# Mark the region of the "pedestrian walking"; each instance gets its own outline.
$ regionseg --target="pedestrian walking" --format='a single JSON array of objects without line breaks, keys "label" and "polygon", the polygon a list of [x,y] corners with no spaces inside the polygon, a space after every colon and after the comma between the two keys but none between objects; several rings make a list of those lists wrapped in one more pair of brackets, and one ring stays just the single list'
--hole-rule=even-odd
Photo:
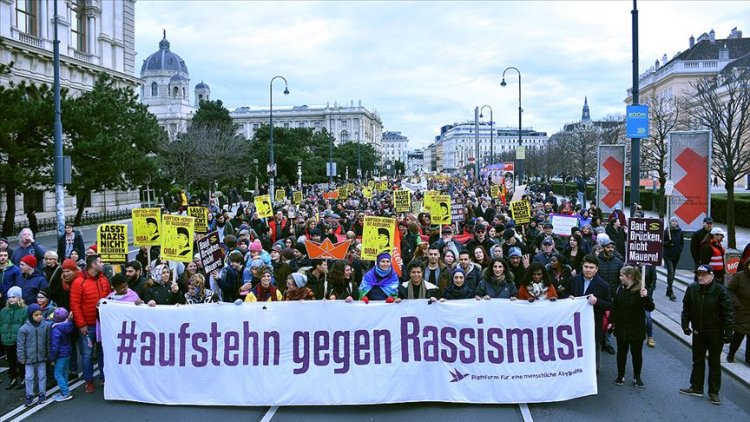
[{"label": "pedestrian walking", "polygon": [[[737,273],[729,282],[727,286],[733,301],[735,322],[734,330],[734,334],[731,341],[727,357],[727,362],[734,362],[736,353],[743,341],[746,337],[750,338],[750,261],[746,261],[743,270]],[[747,340],[745,343],[745,364],[750,366],[750,349]]]},{"label": "pedestrian walking", "polygon": [[684,239],[682,230],[676,217],[671,217],[669,227],[665,229],[663,239],[664,237],[664,263],[667,270],[667,286],[666,295],[671,301],[675,301],[676,297],[673,292],[673,286],[676,268],[681,256],[684,245]]},{"label": "pedestrian walking", "polygon": [[734,326],[733,311],[730,295],[724,286],[714,282],[714,273],[709,265],[701,265],[695,271],[698,281],[689,285],[684,297],[681,320],[684,333],[693,336],[692,349],[692,369],[689,387],[680,389],[680,393],[699,397],[703,396],[705,376],[705,360],[708,353],[708,398],[711,403],[717,405],[721,404],[719,393],[721,385],[721,379],[720,356],[724,343],[730,343]]}]

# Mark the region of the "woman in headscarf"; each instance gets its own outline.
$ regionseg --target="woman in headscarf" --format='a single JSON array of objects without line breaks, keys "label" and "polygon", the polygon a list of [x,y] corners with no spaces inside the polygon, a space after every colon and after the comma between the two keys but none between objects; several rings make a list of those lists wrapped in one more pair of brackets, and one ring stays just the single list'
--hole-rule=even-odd
[{"label": "woman in headscarf", "polygon": [[446,300],[469,299],[474,297],[474,292],[465,282],[465,273],[459,266],[453,271],[451,284],[443,290],[443,296],[440,300],[442,303]]},{"label": "woman in headscarf", "polygon": [[271,269],[267,266],[263,266],[258,269],[258,273],[260,274],[260,282],[253,288],[249,291],[245,298],[244,302],[260,302],[279,301],[283,300],[282,293],[271,283],[272,279]]},{"label": "woman in headscarf", "polygon": [[369,300],[385,300],[398,297],[398,288],[399,282],[396,274],[392,267],[391,256],[389,252],[381,252],[376,259],[376,265],[364,275],[363,279],[359,287],[359,296],[362,301],[365,297]]},{"label": "woman in headscarf", "polygon": [[306,287],[307,282],[307,278],[304,274],[298,273],[291,273],[286,280],[286,290],[283,295],[283,301],[294,301],[315,300],[315,294],[310,288]]}]

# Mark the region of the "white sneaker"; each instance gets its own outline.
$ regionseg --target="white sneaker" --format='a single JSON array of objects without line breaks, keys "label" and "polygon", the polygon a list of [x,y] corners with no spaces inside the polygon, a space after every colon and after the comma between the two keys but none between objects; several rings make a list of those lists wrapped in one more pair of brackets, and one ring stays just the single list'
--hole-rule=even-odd
[{"label": "white sneaker", "polygon": [[62,394],[58,393],[53,398],[54,401],[57,402],[61,402],[69,400],[73,398],[72,393],[67,394],[69,395],[63,396]]}]

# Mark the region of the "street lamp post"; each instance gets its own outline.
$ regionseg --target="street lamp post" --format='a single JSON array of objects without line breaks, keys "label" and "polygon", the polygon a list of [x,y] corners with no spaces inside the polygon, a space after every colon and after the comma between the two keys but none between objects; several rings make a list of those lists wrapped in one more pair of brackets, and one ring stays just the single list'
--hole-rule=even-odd
[{"label": "street lamp post", "polygon": [[253,161],[255,167],[255,194],[256,196],[259,195],[259,186],[258,181],[259,183],[258,172],[258,162],[259,162],[257,158],[253,159]]},{"label": "street lamp post", "polygon": [[277,78],[283,80],[285,84],[284,94],[288,95],[289,93],[287,80],[282,76],[276,76],[271,79],[269,86],[270,110],[269,116],[270,116],[269,156],[268,175],[269,173],[269,195],[273,196],[275,191],[274,178],[276,171],[276,166],[274,161],[273,140],[273,133],[274,129],[273,118],[273,83]]},{"label": "street lamp post", "polygon": [[485,107],[490,109],[490,125],[491,129],[490,134],[490,153],[489,158],[487,164],[493,164],[494,158],[494,130],[493,111],[492,107],[488,105],[483,105],[480,110],[480,119],[484,117],[481,112]]},{"label": "street lamp post", "polygon": [[298,184],[298,188],[301,192],[302,188],[302,161],[297,161],[297,168]]},{"label": "street lamp post", "polygon": [[361,172],[362,174],[361,167],[361,152],[360,148],[361,144],[360,137],[360,133],[358,130],[357,135],[357,177],[360,182],[361,182]]},{"label": "street lamp post", "polygon": [[518,134],[518,143],[519,149],[517,149],[517,156],[518,166],[516,178],[518,184],[522,184],[521,180],[523,176],[523,158],[518,157],[520,151],[520,147],[522,147],[522,109],[521,72],[515,67],[508,67],[503,71],[501,85],[503,88],[507,85],[505,81],[505,73],[509,70],[515,70],[518,75],[518,80],[519,84],[518,89],[518,99],[519,103],[518,110],[519,125]]}]

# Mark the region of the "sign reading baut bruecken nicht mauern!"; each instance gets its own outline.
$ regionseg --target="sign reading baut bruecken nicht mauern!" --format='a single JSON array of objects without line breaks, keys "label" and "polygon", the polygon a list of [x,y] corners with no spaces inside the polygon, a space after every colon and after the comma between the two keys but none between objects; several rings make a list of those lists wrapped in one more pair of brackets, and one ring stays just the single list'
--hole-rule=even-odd
[{"label": "sign reading baut bruecken nicht mauern!", "polygon": [[626,261],[628,264],[643,265],[661,265],[663,246],[663,224],[661,219],[641,218],[631,218],[628,224],[627,251]]}]

